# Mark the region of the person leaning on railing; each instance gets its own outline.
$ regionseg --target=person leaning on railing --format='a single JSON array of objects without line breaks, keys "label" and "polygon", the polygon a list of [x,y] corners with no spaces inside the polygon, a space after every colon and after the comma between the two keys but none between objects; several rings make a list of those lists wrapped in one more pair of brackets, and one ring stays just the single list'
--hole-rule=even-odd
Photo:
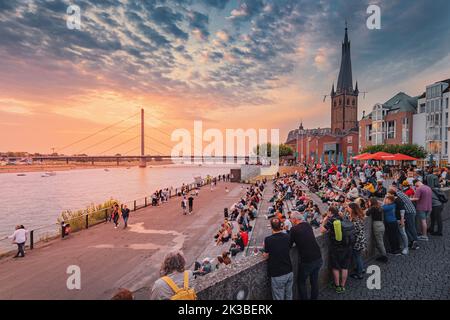
[{"label": "person leaning on railing", "polygon": [[24,249],[27,238],[28,230],[27,231],[23,225],[17,225],[15,231],[9,238],[13,239],[13,243],[17,244],[18,248],[18,251],[14,258],[23,257],[25,257],[25,254]]}]

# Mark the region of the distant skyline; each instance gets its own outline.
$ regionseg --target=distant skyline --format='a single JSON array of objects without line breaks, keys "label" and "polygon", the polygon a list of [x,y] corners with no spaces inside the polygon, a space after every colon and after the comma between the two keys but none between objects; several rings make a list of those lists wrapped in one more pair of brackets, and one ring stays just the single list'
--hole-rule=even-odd
[{"label": "distant skyline", "polygon": [[[168,139],[166,133],[178,128],[192,129],[194,120],[203,120],[205,128],[279,128],[282,141],[302,120],[305,128],[330,126],[330,100],[322,97],[330,93],[332,84],[337,82],[341,44],[347,19],[352,53],[353,81],[358,81],[359,90],[369,92],[359,97],[359,118],[376,103],[383,103],[400,91],[412,96],[420,95],[428,84],[450,77],[450,0],[393,1],[355,0],[327,1],[283,0],[275,1],[253,0],[208,0],[94,1],[90,0],[56,1],[0,1],[0,151],[23,151],[49,153],[104,127],[131,116],[144,107],[148,116],[146,122],[159,129],[147,132],[159,140]],[[81,30],[69,30],[66,25],[66,10],[69,3],[81,7]],[[368,4],[375,4],[381,7],[381,30],[369,30],[366,26]],[[137,117],[98,137],[100,141],[137,123]],[[61,151],[68,154],[77,153],[96,141],[89,141]],[[108,142],[112,146],[135,136],[134,129]],[[110,151],[120,153],[132,149],[134,141]],[[88,152],[93,154],[109,149],[106,143],[100,149],[92,148]],[[155,144],[154,148],[166,154],[169,148]]]}]

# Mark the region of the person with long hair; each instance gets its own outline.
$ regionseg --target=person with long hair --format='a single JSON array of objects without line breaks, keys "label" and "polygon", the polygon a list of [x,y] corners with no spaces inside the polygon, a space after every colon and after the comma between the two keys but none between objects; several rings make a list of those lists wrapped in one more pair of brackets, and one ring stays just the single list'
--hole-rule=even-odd
[{"label": "person with long hair", "polygon": [[388,260],[384,243],[384,238],[385,228],[383,220],[384,213],[377,198],[373,197],[368,200],[369,207],[366,212],[366,216],[371,217],[372,221],[372,228],[376,247],[380,253],[380,256],[375,260],[383,262],[387,262]]},{"label": "person with long hair", "polygon": [[363,279],[363,275],[364,265],[363,261],[362,254],[367,248],[367,241],[364,226],[364,220],[365,216],[363,211],[357,203],[352,202],[348,204],[347,211],[350,217],[350,219],[353,223],[355,228],[355,243],[353,244],[352,253],[353,260],[356,266],[355,273],[351,274],[350,277],[360,280]]},{"label": "person with long hair", "polygon": [[166,255],[160,269],[161,278],[155,281],[151,291],[150,298],[152,300],[169,300],[175,293],[163,278],[165,276],[169,277],[178,287],[183,287],[184,283],[185,272],[189,273],[188,274],[189,284],[191,284],[193,279],[193,271],[185,271],[186,261],[184,255],[180,250],[175,252],[171,252]]}]

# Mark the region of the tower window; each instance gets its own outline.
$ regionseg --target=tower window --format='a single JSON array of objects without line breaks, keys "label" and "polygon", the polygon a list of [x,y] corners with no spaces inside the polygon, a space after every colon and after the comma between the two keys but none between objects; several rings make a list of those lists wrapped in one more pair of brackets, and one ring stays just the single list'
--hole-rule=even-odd
[{"label": "tower window", "polygon": [[355,105],[355,101],[356,103],[355,99],[352,99],[352,105]]},{"label": "tower window", "polygon": [[334,106],[336,107],[337,103],[336,104],[336,99],[334,102]]},{"label": "tower window", "polygon": [[350,100],[351,99],[347,98],[347,105],[350,105]]}]

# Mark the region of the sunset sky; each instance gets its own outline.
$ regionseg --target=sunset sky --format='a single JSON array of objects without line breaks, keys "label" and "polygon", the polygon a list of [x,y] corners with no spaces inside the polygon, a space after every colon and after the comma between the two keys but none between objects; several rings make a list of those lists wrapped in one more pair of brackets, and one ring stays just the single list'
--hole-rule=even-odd
[{"label": "sunset sky", "polygon": [[[169,133],[178,128],[192,129],[194,120],[204,120],[204,128],[279,128],[283,142],[289,130],[298,127],[301,118],[306,128],[330,126],[330,101],[323,102],[323,95],[330,93],[332,83],[337,81],[341,48],[346,18],[349,26],[354,81],[358,81],[360,91],[367,91],[365,99],[360,95],[359,112],[370,110],[375,103],[384,102],[401,90],[412,96],[422,94],[426,85],[450,77],[450,0],[397,1],[355,0],[330,1],[278,0],[160,0],[138,1],[127,0],[15,1],[0,1],[0,151],[51,152],[52,148],[66,154],[84,152],[92,154],[127,152],[135,153],[138,117],[133,117],[112,128],[72,146],[71,143],[118,121],[129,118],[144,106],[148,125],[147,134],[156,140],[148,142],[153,149],[168,154]],[[66,25],[66,10],[69,3],[81,7],[81,30],[69,30]],[[369,30],[366,26],[368,4],[378,4],[381,9],[381,30]],[[126,132],[103,143],[98,143],[122,131]],[[112,147],[128,140],[123,146]]]}]

